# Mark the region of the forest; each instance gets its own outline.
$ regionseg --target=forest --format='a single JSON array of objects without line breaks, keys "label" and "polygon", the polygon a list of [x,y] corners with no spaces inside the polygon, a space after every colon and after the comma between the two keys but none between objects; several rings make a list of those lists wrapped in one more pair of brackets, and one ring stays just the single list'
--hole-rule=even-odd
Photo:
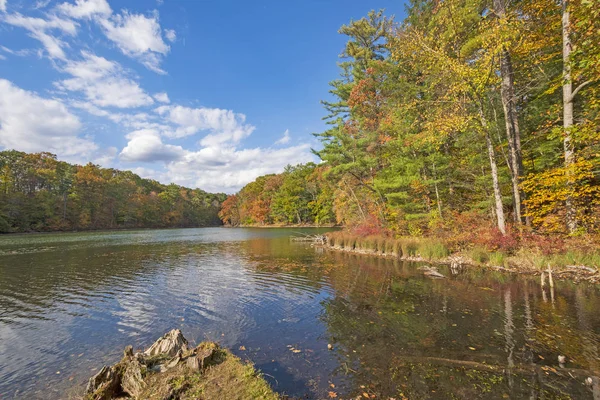
[{"label": "forest", "polygon": [[90,163],[84,166],[58,161],[55,155],[48,153],[30,154],[12,150],[0,152],[0,233],[42,231],[86,230],[99,229],[192,227],[222,225],[217,214],[226,195],[207,193],[199,189],[190,189],[173,184],[165,185],[151,179],[143,179],[131,172],[105,168]]},{"label": "forest", "polygon": [[340,224],[363,234],[449,238],[466,242],[487,239],[489,245],[513,247],[526,237],[548,242],[577,237],[593,243],[600,230],[600,12],[597,1],[577,0],[411,0],[404,21],[397,21],[381,9],[341,27],[339,33],[348,38],[338,63],[341,76],[330,83],[330,101],[323,101],[328,130],[315,134],[322,144],[315,152],[321,163],[288,167],[282,174],[262,176],[225,201],[219,215],[227,225],[286,223]]}]

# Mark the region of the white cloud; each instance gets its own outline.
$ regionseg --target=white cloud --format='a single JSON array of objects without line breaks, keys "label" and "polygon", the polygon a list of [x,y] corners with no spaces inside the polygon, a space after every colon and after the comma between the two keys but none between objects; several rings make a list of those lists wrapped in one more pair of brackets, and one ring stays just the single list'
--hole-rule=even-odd
[{"label": "white cloud", "polygon": [[147,129],[130,132],[126,137],[129,141],[127,145],[120,154],[120,158],[125,161],[151,162],[158,161],[173,161],[179,159],[184,156],[185,152],[182,147],[162,143],[159,133],[153,130]]},{"label": "white cloud", "polygon": [[28,49],[17,50],[13,50],[4,46],[0,45],[0,50],[1,50],[9,54],[17,56],[29,56],[35,53],[35,51]]},{"label": "white cloud", "polygon": [[171,42],[175,42],[175,41],[177,37],[175,30],[171,29],[165,29],[164,31],[166,39],[170,41]]},{"label": "white cloud", "polygon": [[170,122],[178,126],[174,131],[166,135],[177,138],[192,135],[200,131],[209,131],[210,133],[203,138],[200,143],[204,146],[213,146],[227,142],[236,143],[248,136],[254,131],[255,127],[245,123],[246,116],[232,111],[215,108],[192,108],[180,106],[161,106],[156,109],[157,113],[164,117]]},{"label": "white cloud", "polygon": [[148,68],[158,73],[165,73],[160,67],[162,57],[168,53],[171,48],[162,40],[161,29],[158,19],[158,14],[154,13],[150,18],[141,14],[131,14],[125,11],[120,15],[115,15],[109,19],[99,19],[98,21],[103,28],[107,37],[114,42],[121,51],[128,56],[136,58],[144,65]]},{"label": "white cloud", "polygon": [[193,187],[199,187],[206,191],[234,193],[246,184],[262,175],[281,172],[286,165],[314,161],[314,156],[310,153],[310,145],[300,145],[281,149],[259,148],[237,150],[233,148],[206,147],[196,152],[189,152],[179,160],[167,164],[167,172],[159,176],[159,179]]},{"label": "white cloud", "polygon": [[69,111],[60,100],[43,98],[32,92],[26,91],[14,85],[9,81],[0,78],[0,147],[30,152],[49,151],[66,157],[73,156],[84,156],[92,154],[98,147],[91,139],[78,137],[81,126],[79,119]]},{"label": "white cloud", "polygon": [[48,19],[29,17],[24,16],[18,13],[7,15],[2,20],[10,25],[21,27],[29,31],[31,37],[40,41],[43,45],[51,58],[55,58],[65,60],[66,58],[63,48],[68,46],[65,42],[47,32],[54,30],[67,34],[71,36],[75,36],[77,32],[77,23],[69,19],[60,18],[56,16],[52,16]]},{"label": "white cloud", "polygon": [[291,139],[291,137],[288,129],[286,129],[283,136],[278,140],[274,143],[279,144],[287,144]]},{"label": "white cloud", "polygon": [[167,93],[165,92],[160,92],[162,93],[157,93],[153,96],[155,100],[162,103],[166,103],[166,104],[170,103],[170,100]]},{"label": "white cloud", "polygon": [[98,16],[110,16],[112,13],[111,7],[106,0],[76,0],[75,4],[67,3],[63,3],[56,7],[58,11],[73,18],[80,19],[87,19]]},{"label": "white cloud", "polygon": [[0,0],[0,11],[6,11],[6,8],[7,0]]},{"label": "white cloud", "polygon": [[72,78],[60,81],[55,83],[57,87],[63,90],[83,92],[88,101],[97,106],[104,107],[133,108],[152,104],[154,100],[140,87],[138,83],[128,78],[119,64],[88,52],[82,52],[83,59],[79,61],[68,61],[63,69],[67,73],[71,74]]}]

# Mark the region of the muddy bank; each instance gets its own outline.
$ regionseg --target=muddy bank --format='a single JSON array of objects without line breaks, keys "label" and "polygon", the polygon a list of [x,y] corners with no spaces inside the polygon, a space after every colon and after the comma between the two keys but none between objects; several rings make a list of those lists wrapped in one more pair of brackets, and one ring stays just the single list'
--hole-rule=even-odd
[{"label": "muddy bank", "polygon": [[252,399],[274,400],[281,398],[272,391],[268,384],[251,364],[246,364],[214,342],[202,342],[198,346],[191,348],[179,329],[174,329],[159,339],[146,351],[134,353],[131,346],[126,347],[122,360],[111,366],[105,366],[89,380],[84,396],[84,400],[135,399],[229,399],[233,400]]}]

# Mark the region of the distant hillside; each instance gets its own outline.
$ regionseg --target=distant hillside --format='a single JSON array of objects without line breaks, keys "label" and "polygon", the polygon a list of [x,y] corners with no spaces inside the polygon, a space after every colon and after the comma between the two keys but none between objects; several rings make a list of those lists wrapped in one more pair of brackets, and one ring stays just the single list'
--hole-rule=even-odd
[{"label": "distant hillside", "polygon": [[190,189],[173,184],[165,185],[154,180],[144,179],[129,171],[103,168],[91,163],[81,166],[58,161],[55,155],[48,153],[31,154],[11,150],[0,152],[0,233],[17,232],[137,228],[193,227],[221,225],[218,215],[222,202],[226,199],[226,194],[211,194],[199,189]]}]

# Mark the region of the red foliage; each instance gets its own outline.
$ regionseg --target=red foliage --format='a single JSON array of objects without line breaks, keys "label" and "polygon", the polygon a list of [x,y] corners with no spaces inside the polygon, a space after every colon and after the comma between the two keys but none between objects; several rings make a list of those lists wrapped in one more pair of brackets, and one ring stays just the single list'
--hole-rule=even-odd
[{"label": "red foliage", "polygon": [[524,233],[522,239],[523,246],[528,248],[537,249],[544,255],[550,255],[564,252],[566,249],[566,245],[565,241],[562,237],[558,236],[542,235],[531,233]]},{"label": "red foliage", "polygon": [[359,236],[364,237],[372,235],[383,236],[387,236],[389,232],[385,229],[377,218],[370,216],[367,220],[358,225],[352,227],[350,231],[354,234]]}]

